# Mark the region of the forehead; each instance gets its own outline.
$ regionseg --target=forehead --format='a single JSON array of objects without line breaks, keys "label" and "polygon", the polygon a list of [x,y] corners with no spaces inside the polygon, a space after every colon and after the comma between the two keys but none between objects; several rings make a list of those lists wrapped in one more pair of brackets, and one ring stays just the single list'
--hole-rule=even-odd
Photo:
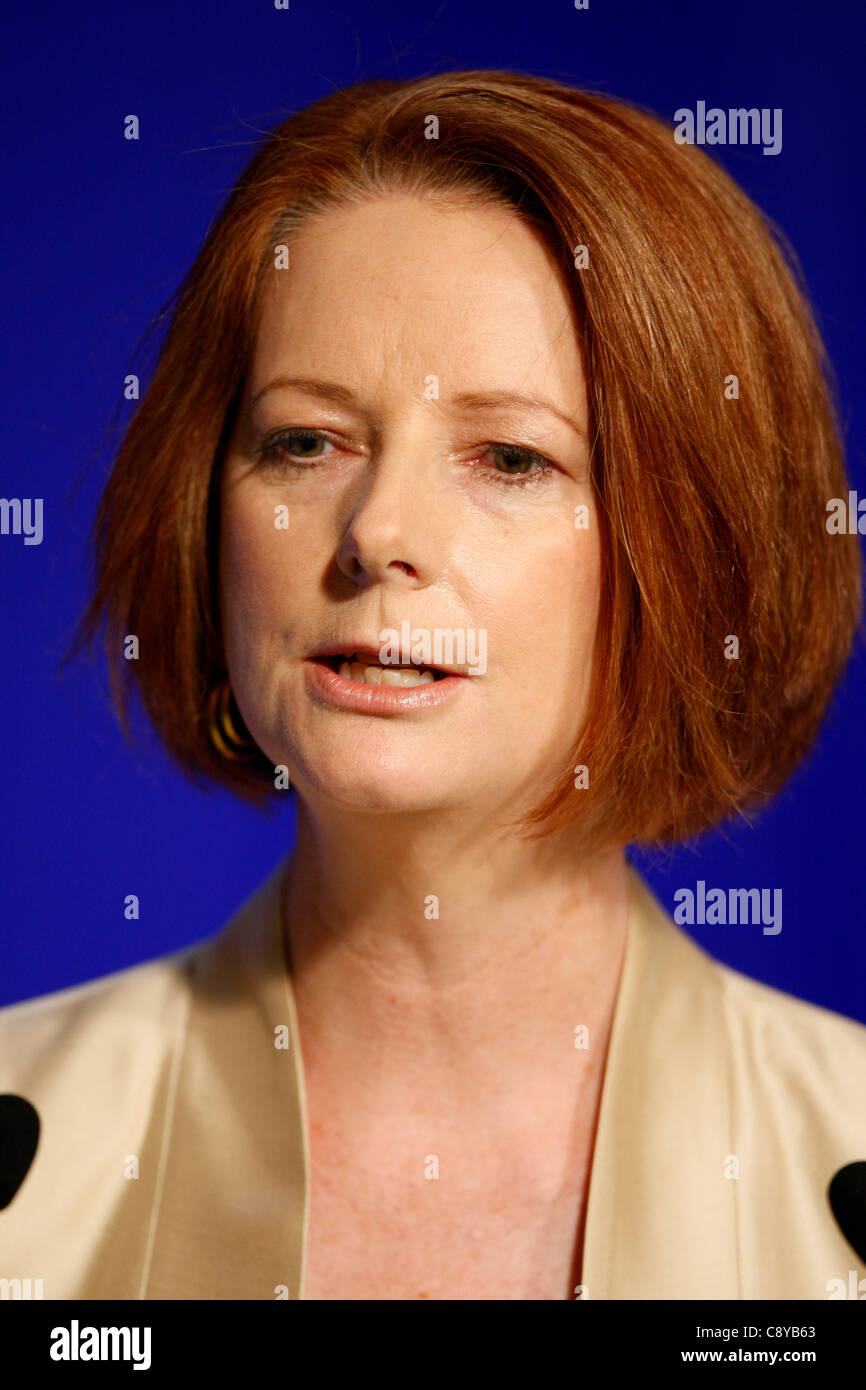
[{"label": "forehead", "polygon": [[268,271],[261,291],[251,386],[254,391],[272,370],[343,371],[359,381],[367,374],[472,373],[475,386],[547,382],[572,396],[582,378],[577,320],[567,287],[548,247],[525,221],[505,207],[447,205],[409,195],[389,195],[348,207],[330,209],[307,222],[289,241],[289,266]]}]

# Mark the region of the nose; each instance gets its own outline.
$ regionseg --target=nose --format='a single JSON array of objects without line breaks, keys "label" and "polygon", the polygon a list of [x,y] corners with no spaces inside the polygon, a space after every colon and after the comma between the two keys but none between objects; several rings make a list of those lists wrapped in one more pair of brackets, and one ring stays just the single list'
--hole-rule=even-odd
[{"label": "nose", "polygon": [[360,588],[383,582],[400,582],[409,587],[426,587],[438,576],[448,550],[442,476],[435,446],[428,435],[424,441],[416,431],[411,439],[407,437],[382,445],[369,463],[369,471],[338,548],[336,559],[340,570]]}]

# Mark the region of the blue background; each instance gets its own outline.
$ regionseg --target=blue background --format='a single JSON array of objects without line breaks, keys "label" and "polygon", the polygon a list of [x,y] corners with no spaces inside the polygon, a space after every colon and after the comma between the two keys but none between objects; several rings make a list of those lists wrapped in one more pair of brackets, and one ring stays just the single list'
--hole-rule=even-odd
[{"label": "blue background", "polygon": [[[594,1],[581,13],[567,0],[508,6],[481,0],[407,6],[403,0],[327,5],[320,0],[292,0],[288,12],[259,3],[61,5],[52,1],[5,17],[1,51],[5,133],[0,146],[5,212],[2,234],[4,428],[2,495],[46,499],[43,545],[0,535],[5,710],[0,945],[0,1004],[57,989],[175,949],[214,932],[290,845],[294,832],[294,805],[259,815],[221,791],[197,791],[174,769],[153,738],[132,755],[107,708],[104,675],[77,664],[59,678],[58,660],[87,594],[86,538],[106,466],[105,438],[136,343],[196,255],[214,214],[265,128],[329,90],[372,75],[407,78],[448,68],[495,67],[538,73],[634,100],[670,119],[681,105],[782,107],[784,148],[773,158],[756,147],[715,147],[713,153],[788,236],[800,259],[840,384],[852,485],[864,495],[863,42],[854,5],[731,1],[725,5]],[[641,868],[669,911],[678,886],[781,887],[784,929],[772,938],[753,925],[693,928],[693,935],[726,963],[808,999],[866,1021],[866,866],[861,788],[866,770],[866,658],[858,647],[814,754],[758,823]],[[134,891],[141,899],[141,920],[124,920],[123,897]],[[142,120],[139,142],[123,139],[123,118],[132,112]]]}]

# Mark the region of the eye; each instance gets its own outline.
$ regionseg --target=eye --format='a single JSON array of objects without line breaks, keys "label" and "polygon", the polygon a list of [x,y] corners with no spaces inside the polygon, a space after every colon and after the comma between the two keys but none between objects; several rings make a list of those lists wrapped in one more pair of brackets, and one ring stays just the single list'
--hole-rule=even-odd
[{"label": "eye", "polygon": [[333,443],[322,432],[298,427],[285,430],[267,440],[257,448],[256,452],[261,458],[301,468],[309,464],[315,463],[327,455],[321,452],[312,452],[319,446]]},{"label": "eye", "polygon": [[[479,476],[500,486],[511,487],[541,483],[554,469],[555,465],[543,455],[526,446],[491,442],[483,445],[483,454],[499,458],[505,467],[481,468],[476,470]],[[336,447],[323,431],[299,427],[282,430],[263,442],[256,450],[259,457],[274,463],[279,467],[301,469],[314,466],[329,456],[324,450],[325,445]]]},{"label": "eye", "polygon": [[540,483],[554,468],[553,463],[543,455],[525,446],[494,443],[489,443],[484,446],[484,455],[498,456],[507,464],[505,469],[494,468],[480,470],[482,476],[488,480],[509,487]]}]

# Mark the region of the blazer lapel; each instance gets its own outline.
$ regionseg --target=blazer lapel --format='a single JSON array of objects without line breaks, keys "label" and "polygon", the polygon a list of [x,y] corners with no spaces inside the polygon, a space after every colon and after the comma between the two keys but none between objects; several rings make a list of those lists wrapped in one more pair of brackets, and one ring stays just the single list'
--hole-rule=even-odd
[{"label": "blazer lapel", "polygon": [[730,1088],[725,1057],[725,1026],[714,962],[671,921],[638,873],[630,866],[632,901],[625,956],[608,1051],[588,1195],[581,1282],[589,1299],[741,1299],[735,1215],[735,1181],[727,1175],[734,1154]]},{"label": "blazer lapel", "polygon": [[309,1161],[298,1028],[281,932],[281,893],[289,859],[286,855],[220,934],[197,955],[186,1031],[167,1101],[168,1113],[155,1216],[141,1297],[149,1299],[298,1299],[302,1287]]}]

